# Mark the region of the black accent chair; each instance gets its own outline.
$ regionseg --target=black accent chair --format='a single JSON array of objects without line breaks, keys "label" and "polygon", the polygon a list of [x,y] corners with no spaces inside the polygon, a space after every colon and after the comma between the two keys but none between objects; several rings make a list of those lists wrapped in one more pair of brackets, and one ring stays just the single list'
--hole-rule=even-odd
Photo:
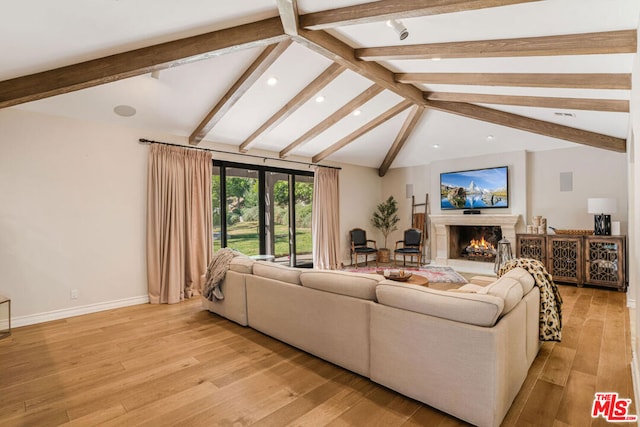
[{"label": "black accent chair", "polygon": [[[355,263],[356,269],[358,266],[358,254],[365,254],[365,267],[368,262],[368,257],[371,253],[375,255],[376,268],[378,266],[377,255],[377,247],[376,241],[367,239],[365,230],[358,228],[350,230],[351,244],[351,263],[353,266],[353,257],[355,253]],[[373,247],[369,246],[368,243],[373,243]]]},{"label": "black accent chair", "polygon": [[[406,265],[406,256],[409,255],[411,261],[415,255],[417,258],[418,267],[421,265],[422,251],[423,247],[422,242],[422,231],[419,229],[413,228],[404,231],[404,240],[397,241],[394,250],[394,266],[396,266],[396,255],[400,253],[403,257],[403,266]],[[402,248],[397,246],[402,243]]]}]

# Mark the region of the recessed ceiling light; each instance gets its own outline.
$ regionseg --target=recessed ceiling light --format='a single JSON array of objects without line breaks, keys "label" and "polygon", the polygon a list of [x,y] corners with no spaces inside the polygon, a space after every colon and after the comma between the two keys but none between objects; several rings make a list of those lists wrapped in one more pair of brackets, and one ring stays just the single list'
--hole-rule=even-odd
[{"label": "recessed ceiling light", "polygon": [[130,117],[135,115],[137,110],[133,107],[128,105],[119,105],[113,108],[114,113],[122,117]]},{"label": "recessed ceiling light", "polygon": [[439,144],[435,144],[434,143],[433,148],[437,148],[436,149],[440,147]]},{"label": "recessed ceiling light", "polygon": [[322,103],[325,99],[325,97],[321,95],[320,95],[316,97],[315,101],[318,103]]},{"label": "recessed ceiling light", "polygon": [[274,86],[278,83],[278,79],[275,77],[271,77],[267,80],[267,84],[270,86]]},{"label": "recessed ceiling light", "polygon": [[353,110],[353,115],[355,116],[359,116],[361,113],[362,112],[358,109],[357,108],[354,112]]},{"label": "recessed ceiling light", "polygon": [[488,135],[486,138],[487,141],[492,141],[494,138],[494,136],[492,135]]},{"label": "recessed ceiling light", "polygon": [[434,57],[430,59],[433,61],[439,61],[443,58],[439,57]]}]

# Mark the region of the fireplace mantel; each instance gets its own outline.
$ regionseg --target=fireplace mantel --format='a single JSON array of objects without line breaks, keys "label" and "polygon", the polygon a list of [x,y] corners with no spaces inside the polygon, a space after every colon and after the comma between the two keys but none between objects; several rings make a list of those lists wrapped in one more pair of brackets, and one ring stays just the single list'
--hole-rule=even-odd
[{"label": "fireplace mantel", "polygon": [[435,231],[435,263],[442,265],[450,265],[471,272],[488,273],[492,273],[492,266],[472,261],[464,261],[451,259],[449,255],[449,226],[456,225],[481,226],[500,226],[502,231],[502,236],[515,244],[516,232],[516,227],[520,219],[520,215],[490,214],[473,214],[469,215],[459,214],[451,215],[430,215],[429,219]]}]

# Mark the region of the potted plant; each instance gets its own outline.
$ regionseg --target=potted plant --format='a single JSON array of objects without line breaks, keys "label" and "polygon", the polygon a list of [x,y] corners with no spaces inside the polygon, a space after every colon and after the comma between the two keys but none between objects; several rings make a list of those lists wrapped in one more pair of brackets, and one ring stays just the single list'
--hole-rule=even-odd
[{"label": "potted plant", "polygon": [[384,237],[384,247],[378,250],[378,262],[389,262],[390,258],[390,251],[387,247],[387,240],[390,233],[397,230],[397,224],[399,221],[397,214],[398,209],[397,206],[397,202],[391,195],[387,200],[377,205],[377,208],[371,220],[373,226],[379,230],[380,230]]}]

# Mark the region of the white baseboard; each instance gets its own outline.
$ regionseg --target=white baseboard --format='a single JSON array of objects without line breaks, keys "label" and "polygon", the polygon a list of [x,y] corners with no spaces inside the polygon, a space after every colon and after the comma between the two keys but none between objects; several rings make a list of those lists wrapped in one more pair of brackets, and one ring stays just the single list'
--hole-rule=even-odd
[{"label": "white baseboard", "polygon": [[105,302],[47,312],[25,316],[15,317],[11,319],[12,327],[18,327],[71,317],[92,313],[118,308],[149,303],[149,299],[148,295],[128,298],[118,300]]},{"label": "white baseboard", "polygon": [[632,380],[636,406],[636,408],[640,399],[640,390],[639,383],[640,379],[639,377],[640,371],[639,371],[637,355],[635,349],[632,352],[632,360],[631,364]]}]

